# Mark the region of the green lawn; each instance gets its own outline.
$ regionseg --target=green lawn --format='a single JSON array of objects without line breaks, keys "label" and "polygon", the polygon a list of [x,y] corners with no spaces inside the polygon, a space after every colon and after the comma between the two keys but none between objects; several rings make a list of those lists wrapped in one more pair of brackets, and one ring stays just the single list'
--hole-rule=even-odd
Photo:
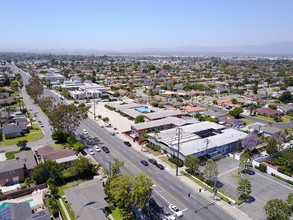
[{"label": "green lawn", "polygon": [[244,118],[243,118],[239,120],[243,121],[243,122],[247,125],[254,123],[254,121]]},{"label": "green lawn", "polygon": [[15,154],[20,152],[20,149],[19,151],[15,151],[7,152],[5,153],[5,157],[8,159],[14,159],[15,158]]},{"label": "green lawn", "polygon": [[61,213],[62,219],[64,220],[68,220],[64,211],[61,205],[59,200],[57,200],[57,203],[59,207],[59,209]]},{"label": "green lawn", "polygon": [[66,203],[64,198],[62,198],[64,204],[70,217],[70,220],[75,220],[76,218],[74,213],[71,208],[70,204],[67,202]]},{"label": "green lawn", "polygon": [[274,122],[274,119],[270,117],[258,115],[257,115],[253,117],[257,118],[268,121],[273,122]]},{"label": "green lawn", "polygon": [[146,149],[152,154],[155,156],[163,155],[158,151],[155,151],[147,147],[144,147],[144,149]]},{"label": "green lawn", "polygon": [[44,133],[40,131],[32,131],[31,133],[24,135],[26,136],[11,139],[7,139],[3,138],[3,141],[0,142],[0,147],[5,146],[13,145],[17,144],[18,141],[27,140],[29,142],[31,142],[39,140],[43,138],[44,137]]},{"label": "green lawn", "polygon": [[116,207],[115,209],[111,210],[112,212],[112,217],[116,220],[123,220],[122,216],[119,214],[119,208]]},{"label": "green lawn", "polygon": [[288,115],[284,115],[282,118],[283,121],[281,122],[286,123],[293,121],[293,117]]},{"label": "green lawn", "polygon": [[169,165],[173,167],[177,167],[175,166],[177,165],[168,160],[169,157],[167,156],[162,156],[158,158],[160,158],[160,159]]}]

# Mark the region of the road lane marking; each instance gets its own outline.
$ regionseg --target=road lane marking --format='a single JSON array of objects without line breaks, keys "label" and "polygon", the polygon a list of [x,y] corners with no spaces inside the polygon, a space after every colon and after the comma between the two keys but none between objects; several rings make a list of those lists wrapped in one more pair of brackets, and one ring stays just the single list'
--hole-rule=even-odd
[{"label": "road lane marking", "polygon": [[155,190],[155,193],[161,197],[163,199],[169,204],[171,204],[167,199],[160,194],[157,190],[153,189],[154,192]]}]

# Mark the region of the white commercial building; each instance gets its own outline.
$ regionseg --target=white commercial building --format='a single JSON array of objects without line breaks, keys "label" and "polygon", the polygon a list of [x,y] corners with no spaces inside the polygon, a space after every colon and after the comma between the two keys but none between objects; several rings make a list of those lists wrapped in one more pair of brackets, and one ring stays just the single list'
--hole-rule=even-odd
[{"label": "white commercial building", "polygon": [[241,140],[247,136],[247,134],[243,132],[233,129],[227,129],[223,126],[215,123],[209,122],[202,122],[194,124],[188,125],[162,131],[158,134],[149,134],[148,140],[155,145],[159,145],[164,152],[170,155],[177,157],[178,144],[179,142],[179,157],[182,161],[188,155],[194,155],[197,157],[203,157],[214,158],[228,153],[237,150],[237,141]]}]

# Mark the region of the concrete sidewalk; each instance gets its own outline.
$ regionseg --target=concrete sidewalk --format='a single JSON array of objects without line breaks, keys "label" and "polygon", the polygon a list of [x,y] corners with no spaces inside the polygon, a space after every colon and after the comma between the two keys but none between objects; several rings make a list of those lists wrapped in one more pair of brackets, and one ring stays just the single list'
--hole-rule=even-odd
[{"label": "concrete sidewalk", "polygon": [[[166,171],[172,175],[176,176],[176,171],[175,166],[173,167],[161,160],[159,156],[155,156],[149,152],[145,152],[141,151],[141,146],[134,142],[129,138],[121,133],[127,129],[125,129],[128,124],[130,130],[130,124],[134,122],[128,120],[128,123],[123,123],[127,119],[123,118],[120,120],[121,116],[117,113],[114,113],[106,108],[102,110],[103,114],[103,118],[105,116],[109,117],[112,124],[112,128],[103,127],[109,131],[113,131],[113,126],[116,127],[119,134],[115,135],[124,141],[128,141],[132,143],[132,148],[140,152],[149,158],[154,158],[158,161],[164,166]],[[240,220],[252,220],[249,216],[237,208],[237,204],[233,206],[221,200],[214,203],[217,204],[216,205],[234,218]],[[198,190],[203,188],[190,179],[179,172],[179,175],[175,178],[178,178],[181,182],[190,187],[193,191],[191,192],[197,193],[209,200],[209,201],[214,202],[213,198],[213,194],[207,190],[205,191],[202,190],[200,194]],[[100,125],[104,125],[104,122],[96,120],[96,123]],[[89,118],[94,119],[93,114],[89,112]],[[96,112],[100,112],[97,110],[96,108]]]}]

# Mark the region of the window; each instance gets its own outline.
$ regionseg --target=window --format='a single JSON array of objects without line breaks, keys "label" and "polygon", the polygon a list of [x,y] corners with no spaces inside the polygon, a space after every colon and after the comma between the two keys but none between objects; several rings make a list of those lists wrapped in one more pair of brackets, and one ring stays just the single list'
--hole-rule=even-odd
[{"label": "window", "polygon": [[15,172],[15,170],[10,170],[10,174],[14,174]]}]

